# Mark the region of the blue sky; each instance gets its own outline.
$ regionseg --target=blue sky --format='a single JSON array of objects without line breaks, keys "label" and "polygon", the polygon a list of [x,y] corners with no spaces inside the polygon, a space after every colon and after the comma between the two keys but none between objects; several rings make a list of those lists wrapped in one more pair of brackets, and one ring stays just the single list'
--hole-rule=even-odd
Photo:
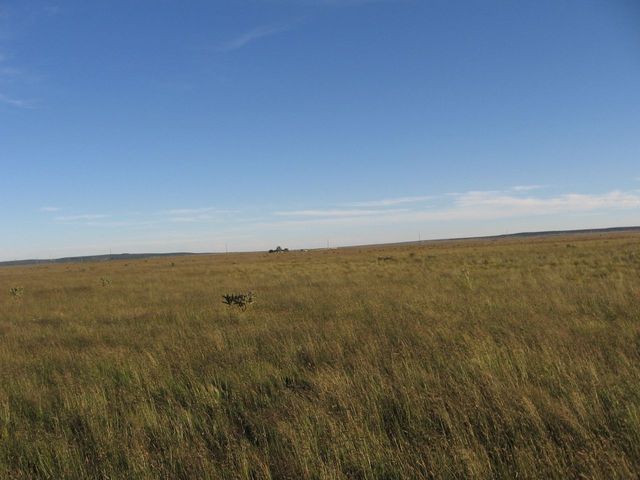
[{"label": "blue sky", "polygon": [[218,251],[264,249],[280,245],[296,248],[477,235],[536,230],[640,225],[640,5],[637,1],[609,0],[552,1],[336,0],[146,0],[74,1],[0,0],[0,260],[115,252]]}]

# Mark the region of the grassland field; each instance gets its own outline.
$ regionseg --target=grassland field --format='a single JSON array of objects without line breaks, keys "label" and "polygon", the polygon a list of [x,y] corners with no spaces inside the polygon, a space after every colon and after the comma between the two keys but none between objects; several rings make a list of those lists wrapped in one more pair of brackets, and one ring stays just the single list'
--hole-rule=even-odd
[{"label": "grassland field", "polygon": [[[612,234],[491,241],[472,241],[266,254],[233,254],[0,268],[0,479],[355,479],[490,478],[615,479],[637,478],[640,470],[640,234]],[[222,304],[222,294],[254,291],[257,299],[246,310]]]}]

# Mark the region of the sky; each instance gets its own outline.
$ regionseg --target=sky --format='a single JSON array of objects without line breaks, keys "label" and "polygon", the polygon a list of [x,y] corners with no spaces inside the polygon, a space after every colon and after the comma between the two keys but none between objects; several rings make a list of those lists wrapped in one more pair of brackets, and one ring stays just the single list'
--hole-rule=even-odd
[{"label": "sky", "polygon": [[640,3],[634,0],[445,1],[435,0],[0,0],[0,260],[112,253],[192,251],[208,252],[320,247],[537,231],[640,225]]}]

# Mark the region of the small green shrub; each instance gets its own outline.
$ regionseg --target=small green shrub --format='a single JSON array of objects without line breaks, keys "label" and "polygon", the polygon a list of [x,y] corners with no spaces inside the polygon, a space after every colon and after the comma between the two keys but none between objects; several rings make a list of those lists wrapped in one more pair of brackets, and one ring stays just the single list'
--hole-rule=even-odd
[{"label": "small green shrub", "polygon": [[223,295],[223,303],[229,306],[229,307],[236,306],[244,310],[248,307],[247,306],[253,303],[255,295],[251,290],[245,294],[227,294]]}]

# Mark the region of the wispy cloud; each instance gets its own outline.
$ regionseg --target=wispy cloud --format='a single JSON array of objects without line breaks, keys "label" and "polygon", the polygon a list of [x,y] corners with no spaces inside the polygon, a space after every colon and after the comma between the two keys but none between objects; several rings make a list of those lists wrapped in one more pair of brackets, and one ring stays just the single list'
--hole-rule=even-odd
[{"label": "wispy cloud", "polygon": [[[39,77],[18,65],[14,61],[14,52],[3,45],[0,54],[0,104],[14,108],[23,109],[35,109],[39,103],[31,99],[25,99],[23,94],[16,93],[30,87],[39,81]],[[30,23],[42,13],[40,7],[28,6],[21,8],[7,7],[5,1],[0,6],[0,19],[4,19],[0,26],[0,39],[4,43],[19,35],[19,31],[24,27],[25,23]],[[21,88],[16,91],[16,87]]]},{"label": "wispy cloud", "polygon": [[330,209],[326,210],[306,210],[282,211],[274,212],[274,215],[279,216],[304,217],[352,217],[377,215],[403,212],[408,210],[400,209],[370,210],[366,209],[353,210],[334,209]]},{"label": "wispy cloud", "polygon": [[0,103],[13,107],[19,108],[30,109],[35,108],[34,103],[31,101],[11,97],[0,93]]},{"label": "wispy cloud", "polygon": [[171,209],[159,212],[160,215],[176,216],[187,215],[193,215],[214,212],[219,210],[215,207],[201,207],[197,208]]},{"label": "wispy cloud", "polygon": [[[413,224],[452,225],[513,219],[519,221],[536,218],[553,217],[567,219],[584,215],[608,215],[618,211],[640,212],[640,191],[624,191],[618,190],[594,194],[570,193],[555,195],[544,195],[532,188],[516,189],[512,187],[503,190],[485,191],[481,190],[447,195],[412,197],[403,197],[365,202],[353,202],[364,205],[360,208],[353,207],[280,210],[266,213],[260,208],[240,210],[225,210],[215,207],[177,208],[146,213],[90,213],[55,216],[54,221],[64,224],[83,225],[89,227],[122,228],[147,228],[151,226],[168,231],[192,232],[188,224],[210,224],[226,231],[237,229],[254,231],[261,228],[303,228],[308,227],[409,225]],[[58,207],[46,206],[41,211],[56,212]],[[419,203],[431,198],[435,201],[425,204]],[[393,208],[400,204],[403,208]]]},{"label": "wispy cloud", "polygon": [[210,222],[219,219],[221,217],[210,214],[197,214],[199,215],[183,216],[179,216],[169,217],[167,220],[174,223],[189,223],[206,222]]},{"label": "wispy cloud", "polygon": [[[2,83],[4,89],[5,89],[4,85],[7,85],[23,77],[24,73],[21,69],[6,64],[8,57],[5,53],[0,52],[0,80]],[[0,103],[7,105],[11,107],[29,109],[34,108],[34,102],[29,100],[22,99],[0,92]]]},{"label": "wispy cloud", "polygon": [[58,5],[47,5],[49,6],[44,6],[43,11],[43,13],[50,16],[54,16],[60,14],[61,12],[61,7]]},{"label": "wispy cloud", "polygon": [[524,218],[549,215],[567,215],[611,212],[611,211],[640,209],[640,193],[616,191],[600,194],[586,194],[570,193],[548,197],[523,195],[516,191],[509,193],[505,191],[473,191],[441,197],[441,200],[449,199],[446,203],[435,208],[359,210],[320,210],[281,212],[274,212],[278,216],[286,215],[298,218],[263,223],[270,226],[283,227],[320,225],[325,226],[348,224],[353,225],[378,225],[426,222],[475,221],[486,221],[511,218]]},{"label": "wispy cloud", "polygon": [[403,197],[369,201],[355,202],[347,204],[348,206],[357,207],[382,207],[399,205],[403,204],[416,203],[422,202],[430,200],[434,198],[433,196],[412,196],[410,197]]},{"label": "wispy cloud", "polygon": [[640,196],[634,193],[614,191],[603,194],[582,194],[570,193],[552,197],[523,197],[490,192],[475,191],[466,193],[457,199],[456,204],[457,208],[486,208],[495,209],[495,213],[500,215],[519,214],[542,214],[566,212],[591,211],[605,209],[617,209],[640,208]]},{"label": "wispy cloud", "polygon": [[102,214],[80,214],[78,215],[58,216],[53,219],[59,222],[69,223],[78,222],[83,222],[101,219],[108,218],[112,215]]},{"label": "wispy cloud", "polygon": [[376,3],[406,3],[412,0],[297,0],[290,2],[298,5],[302,5],[322,7],[346,7],[357,6]]},{"label": "wispy cloud", "polygon": [[146,220],[133,221],[131,220],[106,220],[92,219],[81,224],[89,227],[112,228],[135,227],[148,227],[157,224],[157,222]]},{"label": "wispy cloud", "polygon": [[223,52],[228,52],[240,49],[251,43],[263,38],[275,35],[291,29],[293,24],[261,26],[243,33],[223,43],[217,47],[217,50]]},{"label": "wispy cloud", "polygon": [[511,190],[517,192],[523,192],[542,189],[546,187],[543,185],[519,185],[511,187]]},{"label": "wispy cloud", "polygon": [[[14,67],[8,66],[0,66],[0,79],[4,79],[13,78],[19,76],[23,74],[22,70]],[[1,64],[3,60],[0,54],[0,62]]]},{"label": "wispy cloud", "polygon": [[171,209],[158,212],[156,215],[162,217],[164,221],[175,223],[188,223],[209,222],[218,221],[226,217],[232,211],[216,208],[218,207],[199,207],[197,208],[185,208]]},{"label": "wispy cloud", "polygon": [[[215,223],[230,219],[231,210],[224,210],[214,207],[201,207],[197,208],[178,208],[146,213],[137,212],[93,213],[73,214],[56,216],[52,219],[57,223],[82,225],[92,227],[111,227],[115,228],[126,227],[143,227],[169,225],[173,223]],[[57,206],[44,206],[39,211],[53,213],[62,210]]]}]

